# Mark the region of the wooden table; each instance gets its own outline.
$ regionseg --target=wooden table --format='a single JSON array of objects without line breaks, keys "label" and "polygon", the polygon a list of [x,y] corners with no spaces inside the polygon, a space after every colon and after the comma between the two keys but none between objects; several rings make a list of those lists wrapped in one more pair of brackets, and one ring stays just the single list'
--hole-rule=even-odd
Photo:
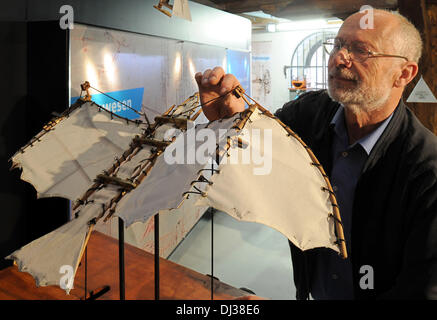
[{"label": "wooden table", "polygon": [[[114,239],[95,230],[90,237],[87,249],[87,292],[109,285],[110,290],[101,296],[99,300],[119,300],[118,240]],[[31,300],[76,300],[84,298],[85,263],[83,257],[75,277],[74,286],[69,295],[57,286],[36,287],[34,279],[29,273],[19,272],[16,266],[12,266],[0,271],[0,300],[10,299]],[[175,299],[206,300],[211,299],[211,278],[192,270],[162,258],[160,258],[160,299]],[[129,244],[125,244],[125,294],[127,300],[154,300],[154,255],[148,253]],[[217,280],[214,280],[214,299],[221,300],[247,295],[244,291],[237,289]]]}]

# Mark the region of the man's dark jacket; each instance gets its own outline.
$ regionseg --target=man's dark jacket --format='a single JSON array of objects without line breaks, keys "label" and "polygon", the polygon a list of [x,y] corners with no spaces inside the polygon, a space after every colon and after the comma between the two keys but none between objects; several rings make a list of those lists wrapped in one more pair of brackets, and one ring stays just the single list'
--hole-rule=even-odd
[{"label": "man's dark jacket", "polygon": [[[410,110],[400,101],[389,124],[371,152],[364,166],[356,188],[353,209],[350,256],[353,266],[355,299],[437,299],[437,138],[421,124]],[[298,134],[311,148],[329,176],[332,165],[331,147],[332,133],[330,123],[339,106],[324,90],[304,94],[299,99],[289,102],[276,112],[276,116]],[[302,251],[290,243],[293,264],[294,280],[297,291],[296,299],[307,299],[310,290],[312,262],[319,250],[315,249]],[[374,272],[374,289],[360,289],[360,278],[369,276],[368,271],[360,273],[360,268],[367,265],[372,267]]]}]

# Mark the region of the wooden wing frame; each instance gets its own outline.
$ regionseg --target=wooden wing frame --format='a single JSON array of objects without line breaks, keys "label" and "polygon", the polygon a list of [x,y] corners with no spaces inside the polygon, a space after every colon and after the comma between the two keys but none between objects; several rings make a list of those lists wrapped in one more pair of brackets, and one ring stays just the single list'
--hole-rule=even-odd
[{"label": "wooden wing frame", "polygon": [[[72,265],[76,271],[91,233],[97,221],[101,220],[106,221],[114,216],[119,216],[124,220],[128,218],[118,206],[123,200],[127,201],[135,191],[140,189],[145,178],[152,175],[154,166],[165,150],[177,137],[171,140],[164,140],[163,130],[171,128],[179,130],[183,132],[187,130],[187,123],[196,119],[202,110],[197,110],[199,106],[199,95],[195,94],[178,106],[173,106],[162,115],[155,118],[155,122],[147,127],[142,134],[134,137],[131,141],[128,148],[114,161],[112,165],[97,176],[92,184],[73,204],[73,219],[65,225],[16,251],[7,257],[16,261],[20,271],[27,271],[34,277],[38,285],[46,285],[59,284],[59,265]],[[328,177],[311,149],[289,128],[267,110],[257,103],[250,103],[247,96],[241,87],[237,87],[232,93],[244,98],[249,108],[227,120],[233,123],[230,129],[238,133],[243,129],[253,113],[258,110],[263,117],[267,117],[278,123],[291,139],[295,139],[306,151],[311,161],[310,165],[315,167],[323,177],[324,185],[320,186],[320,191],[328,193],[332,211],[325,217],[334,221],[335,228],[336,244],[342,257],[346,258],[347,254],[340,214],[337,202]],[[188,182],[192,189],[179,191],[177,201],[179,205],[189,196],[195,196],[200,199],[208,197],[208,187],[203,182],[209,181],[210,177],[205,175],[208,169],[203,168],[196,171],[194,176]],[[40,140],[45,133],[56,127],[63,117],[68,116],[68,112],[53,121],[22,150],[24,150]],[[49,270],[42,269],[54,254],[47,248],[64,252],[65,261],[52,259],[54,267]],[[232,140],[229,136],[223,149],[217,149],[215,156],[218,163],[231,148]],[[129,224],[142,219],[144,222],[150,215],[138,217],[129,220]],[[68,237],[73,229],[75,236],[74,246]],[[161,210],[172,209],[178,206],[158,208]],[[78,107],[84,102],[80,102],[74,107]],[[207,126],[215,126],[210,122]],[[203,185],[197,188],[196,184]],[[156,214],[158,210],[151,213]]]}]

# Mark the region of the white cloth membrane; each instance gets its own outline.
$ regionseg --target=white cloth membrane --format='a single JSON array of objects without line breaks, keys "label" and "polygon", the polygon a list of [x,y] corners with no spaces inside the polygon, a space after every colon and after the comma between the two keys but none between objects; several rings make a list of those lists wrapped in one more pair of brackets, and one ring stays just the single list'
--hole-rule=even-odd
[{"label": "white cloth membrane", "polygon": [[116,117],[111,118],[110,113],[99,109],[96,105],[90,102],[86,102],[61,121],[32,146],[25,148],[23,153],[19,150],[12,158],[13,164],[23,169],[21,179],[30,183],[35,187],[39,198],[57,196],[75,200],[85,192],[98,174],[107,169],[114,163],[115,157],[120,157],[127,148],[135,135],[140,135],[145,127]]}]

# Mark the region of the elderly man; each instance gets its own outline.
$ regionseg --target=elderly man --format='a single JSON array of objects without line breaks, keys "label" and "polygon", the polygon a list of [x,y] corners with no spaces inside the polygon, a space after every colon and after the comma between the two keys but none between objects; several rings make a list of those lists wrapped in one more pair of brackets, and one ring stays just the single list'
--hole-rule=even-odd
[{"label": "elderly man", "polygon": [[[290,243],[296,289],[298,299],[308,299],[310,294],[314,299],[412,299],[437,298],[437,138],[423,126],[401,100],[404,88],[417,74],[422,45],[418,31],[401,15],[381,10],[374,10],[374,29],[361,28],[362,13],[355,13],[345,20],[330,48],[328,90],[309,92],[279,109],[275,115],[295,131],[313,150],[330,177],[340,208],[349,258],[344,261],[331,250],[320,248],[303,252]],[[239,84],[238,80],[218,67],[196,75],[205,115],[211,120],[229,116],[244,109],[244,102],[231,93],[209,103],[207,102],[224,94]]]}]

